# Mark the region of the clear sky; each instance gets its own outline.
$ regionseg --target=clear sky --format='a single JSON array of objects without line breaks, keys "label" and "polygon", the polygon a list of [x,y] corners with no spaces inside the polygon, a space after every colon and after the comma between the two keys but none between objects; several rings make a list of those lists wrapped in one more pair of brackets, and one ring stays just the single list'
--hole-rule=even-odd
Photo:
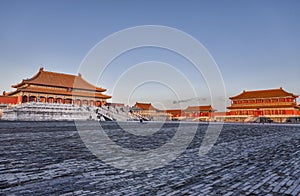
[{"label": "clear sky", "polygon": [[[1,77],[0,90],[11,90],[10,86],[19,82],[25,78],[30,77],[38,71],[39,67],[43,66],[46,70],[73,74],[77,74],[80,64],[89,51],[100,41],[111,34],[126,28],[142,25],[162,25],[172,27],[188,33],[202,43],[214,58],[222,74],[228,97],[238,94],[243,90],[265,89],[282,87],[286,90],[300,96],[300,1],[294,0],[252,0],[202,1],[198,0],[182,1],[167,0],[163,1],[155,0],[147,1],[81,0],[54,0],[48,1],[44,0],[30,1],[0,0],[0,55]],[[159,83],[149,83],[134,89],[130,98],[120,93],[126,86],[126,79],[116,88],[116,82],[124,69],[123,65],[128,69],[132,66],[145,61],[159,61],[173,65],[190,79],[200,96],[198,100],[203,104],[209,103],[209,94],[203,78],[195,76],[192,69],[184,69],[189,63],[170,52],[153,48],[146,48],[129,52],[116,59],[102,77],[97,85],[108,89],[107,94],[112,95],[115,102],[125,102],[129,99],[131,104],[136,101],[157,102],[156,106],[172,108],[172,91]],[[140,76],[142,72],[137,69],[135,73]],[[196,104],[192,101],[185,104],[187,105]],[[187,97],[193,98],[191,94],[187,93]],[[158,103],[160,98],[164,103]],[[180,92],[185,93],[184,87]]]}]

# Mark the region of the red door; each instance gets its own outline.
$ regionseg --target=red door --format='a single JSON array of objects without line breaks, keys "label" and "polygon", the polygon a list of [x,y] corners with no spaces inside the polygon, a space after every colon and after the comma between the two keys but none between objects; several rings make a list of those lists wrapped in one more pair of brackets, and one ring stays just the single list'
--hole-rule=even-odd
[{"label": "red door", "polygon": [[262,111],[261,110],[258,110],[254,111],[254,116],[256,116],[257,117],[262,115]]}]

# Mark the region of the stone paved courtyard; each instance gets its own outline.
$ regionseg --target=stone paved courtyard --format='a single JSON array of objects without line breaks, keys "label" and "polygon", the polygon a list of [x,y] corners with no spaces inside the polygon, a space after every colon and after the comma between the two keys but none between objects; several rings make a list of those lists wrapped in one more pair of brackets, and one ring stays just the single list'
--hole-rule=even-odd
[{"label": "stone paved courtyard", "polygon": [[[300,126],[286,125],[249,125],[225,124],[216,144],[206,155],[199,157],[198,153],[207,125],[199,124],[196,135],[185,152],[173,161],[161,168],[145,171],[132,171],[117,169],[101,161],[86,148],[79,135],[73,122],[16,122],[12,123],[6,122],[0,122],[0,195],[14,194],[19,195],[142,195],[148,194],[153,195],[300,195]],[[108,134],[112,140],[128,148],[136,149],[141,148],[148,149],[157,147],[174,136],[174,131],[179,125],[175,123],[165,124],[160,132],[148,137],[136,137],[120,130],[115,123],[104,123]],[[190,126],[187,122],[186,127]]]}]

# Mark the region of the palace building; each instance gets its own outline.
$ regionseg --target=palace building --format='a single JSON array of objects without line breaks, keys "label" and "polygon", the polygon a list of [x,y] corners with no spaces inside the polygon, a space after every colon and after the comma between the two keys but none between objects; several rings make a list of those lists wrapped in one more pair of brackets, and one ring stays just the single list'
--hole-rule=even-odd
[{"label": "palace building", "polygon": [[206,121],[211,120],[209,119],[213,116],[212,115],[216,110],[210,105],[206,105],[204,106],[189,106],[184,110],[177,109],[171,110],[166,110],[166,112],[172,115],[173,120],[192,119]]},{"label": "palace building", "polygon": [[150,103],[142,103],[136,102],[134,106],[132,107],[134,112],[142,116],[150,119],[153,118],[157,117],[166,118],[169,120],[192,120],[207,121],[211,120],[212,114],[216,111],[211,105],[199,106],[188,106],[185,110],[179,109],[160,110],[156,108]]},{"label": "palace building", "polygon": [[145,118],[151,120],[165,120],[170,118],[171,116],[171,115],[167,113],[163,110],[160,110],[156,108],[150,103],[144,103],[136,102],[134,106],[132,108],[133,113],[137,114],[137,115]]},{"label": "palace building", "polygon": [[177,119],[175,120],[179,120],[183,118],[183,110],[179,109],[170,109],[165,111],[170,114],[174,120]]},{"label": "palace building", "polygon": [[81,106],[86,105],[101,106],[105,104],[107,99],[112,97],[102,93],[106,91],[106,89],[95,86],[84,80],[79,73],[78,76],[60,73],[46,71],[42,68],[33,76],[29,79],[24,79],[18,84],[11,86],[17,90],[10,92],[3,92],[3,94],[0,98],[0,104],[19,104],[29,102],[57,103],[68,104],[73,104]]},{"label": "palace building", "polygon": [[153,107],[151,103],[144,103],[136,102],[134,106],[132,108],[133,112],[146,118],[149,118],[150,120],[151,117],[156,115],[159,111],[157,108]]},{"label": "palace building", "polygon": [[226,108],[230,110],[228,115],[232,117],[234,116],[239,117],[247,117],[251,116],[256,117],[262,116],[271,117],[286,117],[299,115],[299,107],[297,104],[296,100],[298,96],[291,93],[287,92],[281,88],[276,89],[263,90],[251,91],[244,91],[240,94],[232,97],[230,97],[231,101],[231,106]]},{"label": "palace building", "polygon": [[158,109],[154,107],[153,107],[151,103],[144,103],[136,102],[134,106],[132,107],[134,108],[138,111],[141,111],[154,112],[158,111]]},{"label": "palace building", "polygon": [[206,105],[208,106],[191,106],[187,107],[183,112],[183,115],[187,117],[197,118],[200,117],[210,117],[212,113],[216,111],[211,105]]}]

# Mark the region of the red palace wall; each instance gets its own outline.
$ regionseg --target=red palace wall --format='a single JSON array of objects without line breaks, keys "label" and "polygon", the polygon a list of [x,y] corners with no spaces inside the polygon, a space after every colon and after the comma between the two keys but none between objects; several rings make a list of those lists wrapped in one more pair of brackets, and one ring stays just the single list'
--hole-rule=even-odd
[{"label": "red palace wall", "polygon": [[20,96],[0,96],[0,104],[18,104],[22,103],[22,97]]},{"label": "red palace wall", "polygon": [[192,118],[201,117],[210,117],[211,115],[211,113],[209,112],[184,112],[183,111],[182,116],[189,117],[194,117]]}]

